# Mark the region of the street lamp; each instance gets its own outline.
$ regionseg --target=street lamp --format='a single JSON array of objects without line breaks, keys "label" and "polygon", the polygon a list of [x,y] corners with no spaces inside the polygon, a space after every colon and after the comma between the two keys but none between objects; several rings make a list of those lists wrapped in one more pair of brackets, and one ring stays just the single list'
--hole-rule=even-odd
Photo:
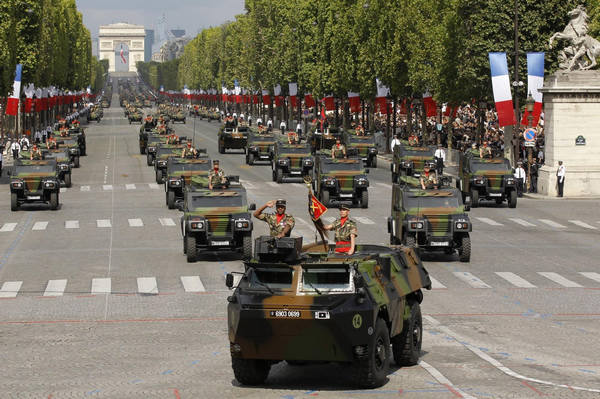
[{"label": "street lamp", "polygon": [[[535,101],[530,93],[526,100],[526,108],[528,115],[527,120],[528,118],[528,128],[532,128],[533,117],[533,113],[534,109]],[[528,155],[528,173],[527,171],[528,179],[528,189],[532,188],[531,187],[531,175],[532,153],[532,147],[530,144],[527,149]]]}]

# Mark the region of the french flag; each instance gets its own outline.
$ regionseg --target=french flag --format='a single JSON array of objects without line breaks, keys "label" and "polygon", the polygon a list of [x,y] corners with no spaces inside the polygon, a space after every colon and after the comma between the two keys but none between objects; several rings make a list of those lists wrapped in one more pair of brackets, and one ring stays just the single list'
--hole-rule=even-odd
[{"label": "french flag", "polygon": [[506,53],[502,52],[490,52],[489,57],[494,98],[498,115],[499,123],[500,127],[516,124],[512,97],[508,72]]},{"label": "french flag", "polygon": [[[535,102],[534,106],[533,115],[532,126],[537,126],[542,109],[542,101],[543,95],[538,90],[543,87],[544,79],[544,64],[545,52],[534,52],[532,53],[527,53],[528,81],[528,94],[531,94]],[[528,125],[528,113],[526,110],[521,121],[522,125]]]},{"label": "french flag", "polygon": [[360,99],[359,93],[352,92],[348,92],[348,96],[350,107],[351,112],[353,113],[357,113],[361,112],[361,108]]},{"label": "french flag", "polygon": [[8,98],[6,108],[6,115],[11,115],[16,116],[18,113],[19,100],[21,91],[22,67],[22,64],[17,64],[15,74],[15,78],[13,86],[13,91],[12,95]]}]

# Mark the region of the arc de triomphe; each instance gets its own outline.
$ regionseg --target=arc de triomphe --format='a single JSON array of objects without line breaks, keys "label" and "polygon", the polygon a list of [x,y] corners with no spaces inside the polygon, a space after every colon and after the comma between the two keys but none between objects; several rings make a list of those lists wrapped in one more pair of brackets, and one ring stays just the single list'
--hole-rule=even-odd
[{"label": "arc de triomphe", "polygon": [[140,61],[144,61],[144,47],[145,31],[144,26],[121,23],[100,26],[99,31],[99,47],[100,59],[109,59],[109,72],[137,72],[136,62]]}]

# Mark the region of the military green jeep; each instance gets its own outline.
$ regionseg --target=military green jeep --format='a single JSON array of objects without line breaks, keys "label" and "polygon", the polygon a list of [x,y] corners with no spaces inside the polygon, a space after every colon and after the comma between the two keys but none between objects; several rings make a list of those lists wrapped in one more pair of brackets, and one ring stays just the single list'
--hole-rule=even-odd
[{"label": "military green jeep", "polygon": [[142,123],[143,115],[142,111],[140,109],[136,108],[135,109],[130,112],[129,111],[128,118],[129,124],[132,124],[132,122],[136,122]]},{"label": "military green jeep", "polygon": [[163,135],[156,133],[147,133],[146,149],[145,149],[147,157],[147,166],[153,166],[155,160],[158,147],[163,144],[166,144],[167,140],[167,135]]},{"label": "military green jeep", "polygon": [[79,147],[80,156],[86,156],[86,137],[84,128],[80,127],[70,127],[68,133],[69,131],[69,136],[76,139]]},{"label": "military green jeep", "polygon": [[155,173],[156,177],[156,183],[163,184],[166,176],[167,162],[170,157],[181,157],[183,149],[187,147],[183,144],[159,144],[156,153],[156,158],[154,164]]},{"label": "military green jeep", "polygon": [[182,122],[180,123],[186,124],[186,116],[183,110],[182,109],[178,109],[177,112],[174,112],[170,114],[171,118],[171,120],[173,123],[178,122]]},{"label": "military green jeep", "polygon": [[59,143],[61,148],[67,149],[69,154],[71,163],[73,167],[78,168],[80,167],[80,148],[77,137],[65,136],[67,137],[60,136],[59,132],[54,132],[54,139]]},{"label": "military green jeep", "polygon": [[362,158],[367,167],[377,168],[377,159],[378,149],[377,149],[374,136],[370,135],[366,136],[361,136],[348,132],[344,132],[343,141],[346,147],[347,154],[354,154]]},{"label": "military green jeep", "polygon": [[11,211],[17,211],[22,203],[40,202],[49,203],[51,211],[59,208],[59,199],[60,183],[58,179],[57,164],[55,159],[43,160],[29,160],[17,159],[14,164],[14,168],[10,173]]},{"label": "military green jeep", "polygon": [[250,131],[247,141],[246,150],[246,164],[253,165],[258,161],[265,161],[271,163],[273,158],[273,150],[276,140],[274,134],[270,133],[259,133],[254,131]]},{"label": "military green jeep", "polygon": [[42,148],[42,152],[45,160],[52,159],[56,160],[57,165],[58,179],[65,184],[68,188],[72,186],[72,175],[71,162],[69,154],[66,149],[62,148],[54,149]]},{"label": "military green jeep", "polygon": [[434,149],[429,147],[414,147],[403,145],[396,145],[394,148],[393,157],[393,161],[391,164],[392,178],[392,182],[395,183],[399,182],[399,176],[414,176],[419,177],[426,165],[433,169],[436,165],[434,155]]},{"label": "military green jeep", "polygon": [[366,175],[370,171],[364,168],[362,160],[357,157],[352,158],[332,159],[327,153],[327,151],[321,151],[316,154],[315,171],[315,177],[313,181],[313,189],[316,195],[325,206],[329,205],[331,201],[346,201],[350,200],[355,205],[359,204],[363,208],[368,208],[368,193],[369,181]]},{"label": "military green jeep", "polygon": [[399,244],[422,249],[426,251],[438,251],[443,250],[447,255],[458,251],[460,262],[470,262],[471,246],[469,233],[472,229],[472,225],[466,213],[469,207],[464,205],[460,191],[448,185],[443,185],[438,189],[422,189],[418,178],[411,177],[402,177],[399,185],[393,183],[391,215],[388,219],[388,230],[391,244]]},{"label": "military green jeep", "polygon": [[470,153],[460,155],[459,163],[457,187],[461,190],[464,200],[471,203],[472,208],[478,207],[482,199],[491,200],[495,200],[496,204],[502,204],[503,201],[508,201],[508,208],[516,208],[517,204],[517,198],[516,183],[509,160],[502,158],[481,158]]},{"label": "military green jeep", "polygon": [[356,253],[350,256],[325,252],[321,247],[309,249],[324,251],[299,253],[302,238],[281,238],[261,237],[255,241],[255,255],[252,260],[244,262],[245,269],[235,288],[233,274],[226,275],[226,286],[235,290],[228,298],[228,330],[233,372],[237,380],[243,385],[257,385],[265,382],[273,365],[285,360],[290,365],[331,362],[351,367],[351,372],[345,380],[364,388],[374,388],[385,384],[393,358],[398,366],[415,366],[421,354],[423,331],[420,303],[423,299],[423,289],[431,289],[431,278],[412,248],[358,244]]},{"label": "military green jeep", "polygon": [[308,142],[310,143],[313,154],[322,149],[330,150],[336,142],[337,138],[338,139],[342,140],[343,133],[341,129],[335,128],[330,128],[323,132],[319,129],[312,130],[308,137]]},{"label": "military green jeep", "polygon": [[183,200],[184,192],[185,187],[190,185],[193,177],[198,176],[208,177],[212,165],[208,157],[191,159],[176,157],[169,157],[167,161],[165,184],[166,198],[166,203],[169,209],[174,209],[177,201]]},{"label": "military green jeep", "polygon": [[219,153],[224,154],[227,149],[242,149],[245,154],[246,148],[248,140],[248,136],[250,131],[249,127],[245,126],[232,127],[222,126],[218,132],[218,149]]},{"label": "military green jeep", "polygon": [[283,183],[285,178],[299,178],[303,179],[307,176],[312,178],[314,165],[314,159],[311,153],[311,149],[308,143],[296,144],[290,144],[286,142],[279,141],[275,143],[272,165],[272,179],[278,183]]},{"label": "military green jeep", "polygon": [[252,256],[252,236],[253,224],[249,211],[256,209],[254,204],[248,206],[246,191],[235,179],[229,178],[226,186],[209,190],[205,188],[194,186],[188,186],[184,192],[184,198],[182,202],[177,203],[177,208],[184,212],[181,218],[181,229],[183,237],[183,248],[189,262],[196,261],[199,251],[238,251],[242,253],[243,257],[248,258]]}]

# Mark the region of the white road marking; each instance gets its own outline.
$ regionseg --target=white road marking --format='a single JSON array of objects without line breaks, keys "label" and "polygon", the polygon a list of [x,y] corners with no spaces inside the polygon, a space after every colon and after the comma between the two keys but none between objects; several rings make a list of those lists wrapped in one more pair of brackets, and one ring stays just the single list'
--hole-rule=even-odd
[{"label": "white road marking", "polygon": [[5,223],[0,230],[0,232],[12,232],[16,228],[17,224],[18,223]]},{"label": "white road marking", "polygon": [[159,185],[156,183],[149,183],[150,190],[151,189],[159,189]]},{"label": "white road marking", "polygon": [[521,288],[536,288],[536,286],[530,283],[526,280],[515,274],[511,272],[496,272],[496,274],[515,286]]},{"label": "white road marking", "polygon": [[47,221],[43,221],[41,222],[37,222],[33,225],[32,230],[37,231],[46,230],[48,223]]},{"label": "white road marking", "polygon": [[509,220],[510,220],[525,227],[535,227],[536,225],[522,219],[516,218],[509,218]]},{"label": "white road marking", "polygon": [[537,273],[541,275],[562,286],[569,288],[575,288],[582,287],[581,285],[577,283],[567,279],[563,277],[557,273],[551,272],[539,272]]},{"label": "white road marking", "polygon": [[59,191],[61,192],[59,193],[63,193],[67,191],[67,188],[63,187],[61,187]]},{"label": "white road marking", "polygon": [[129,226],[132,227],[143,227],[144,225],[142,219],[136,218],[132,219],[128,219]]},{"label": "white road marking", "polygon": [[137,279],[138,293],[143,294],[158,294],[158,289],[157,282],[155,277],[141,277]]},{"label": "white road marking", "polygon": [[136,189],[136,185],[134,184],[127,184],[125,186],[127,191],[128,190],[134,190]]},{"label": "white road marking", "polygon": [[592,272],[578,272],[582,275],[597,282],[600,282],[600,273]]},{"label": "white road marking", "polygon": [[90,186],[86,185],[85,186],[81,186],[80,189],[80,191],[90,191]]},{"label": "white road marking", "polygon": [[363,224],[372,225],[376,223],[366,217],[354,217],[359,223]]},{"label": "white road marking", "polygon": [[199,276],[180,276],[181,280],[184,287],[185,292],[205,292],[205,288]]},{"label": "white road marking", "polygon": [[454,275],[459,279],[463,281],[469,285],[474,288],[491,288],[491,286],[490,286],[469,272],[453,272]]},{"label": "white road marking", "polygon": [[161,225],[166,227],[175,226],[175,223],[172,218],[159,218],[159,221]]},{"label": "white road marking", "polygon": [[378,183],[374,183],[377,184],[377,185],[388,189],[392,189],[392,185],[390,184],[380,182],[376,182]]},{"label": "white road marking", "polygon": [[113,190],[113,186],[111,185],[104,185],[102,186],[104,191],[111,191]]},{"label": "white road marking", "polygon": [[443,289],[447,288],[446,286],[441,283],[436,279],[430,275],[430,277],[429,275],[432,285],[432,289]]},{"label": "white road marking", "polygon": [[69,220],[65,221],[65,228],[68,229],[78,229],[80,228],[79,221],[77,220]]},{"label": "white road marking", "polygon": [[591,225],[582,221],[578,220],[569,220],[569,222],[581,227],[588,229],[597,230],[597,227]]},{"label": "white road marking", "polygon": [[110,294],[111,292],[111,278],[93,278],[92,281],[91,294]]},{"label": "white road marking", "polygon": [[111,222],[109,219],[101,219],[96,221],[97,223],[97,227],[100,228],[108,228],[112,227]]},{"label": "white road marking", "polygon": [[66,279],[61,279],[59,280],[49,280],[45,291],[43,295],[44,296],[46,297],[51,296],[62,296],[66,287],[67,281]]},{"label": "white road marking", "polygon": [[538,219],[539,221],[548,225],[555,228],[565,228],[567,227],[551,220],[545,219]]},{"label": "white road marking", "polygon": [[478,221],[479,219],[480,221],[493,226],[503,226],[503,224],[495,221],[491,219],[483,217],[477,217]]},{"label": "white road marking", "polygon": [[467,339],[451,330],[448,327],[441,325],[439,321],[428,315],[424,315],[422,319],[426,320],[436,329],[455,339],[455,341],[459,343],[479,357],[507,375],[517,379],[528,381],[541,384],[573,390],[591,392],[600,392],[600,389],[596,389],[576,386],[572,386],[567,384],[561,384],[529,377],[517,373],[481,350],[477,345],[472,345],[467,343]]},{"label": "white road marking", "polygon": [[476,398],[466,393],[457,387],[440,372],[432,366],[424,361],[419,359],[418,364],[423,368],[435,379],[441,384],[449,388],[461,397],[467,399],[476,399]]},{"label": "white road marking", "polygon": [[0,290],[0,298],[12,298],[16,297],[21,287],[23,282],[21,281],[14,281],[12,282],[4,282]]}]

